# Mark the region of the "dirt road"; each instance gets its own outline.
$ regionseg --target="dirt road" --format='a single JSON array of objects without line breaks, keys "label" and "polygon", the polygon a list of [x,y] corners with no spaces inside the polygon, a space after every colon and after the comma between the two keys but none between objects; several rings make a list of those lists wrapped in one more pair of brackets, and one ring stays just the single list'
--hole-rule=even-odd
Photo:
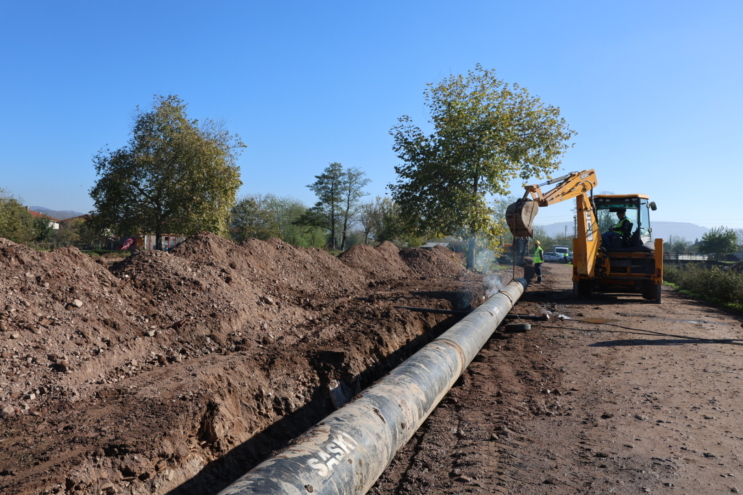
[{"label": "dirt road", "polygon": [[[492,338],[460,381],[392,463],[371,493],[381,494],[498,493],[519,494],[632,493],[703,494],[740,493],[743,489],[743,407],[741,373],[743,350],[743,317],[696,301],[664,288],[662,306],[634,296],[606,295],[585,301],[572,298],[569,266],[547,264],[544,285],[531,285],[516,307],[517,313],[550,313],[551,322],[533,322],[529,333],[499,334]],[[571,319],[556,319],[561,314]]]}]

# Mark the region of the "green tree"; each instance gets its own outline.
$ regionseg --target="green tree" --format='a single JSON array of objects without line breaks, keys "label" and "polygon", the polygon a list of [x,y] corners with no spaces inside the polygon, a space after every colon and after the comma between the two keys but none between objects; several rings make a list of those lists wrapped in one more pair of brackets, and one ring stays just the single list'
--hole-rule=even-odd
[{"label": "green tree", "polygon": [[425,92],[425,104],[430,110],[433,132],[427,136],[408,116],[403,116],[391,131],[395,141],[393,148],[404,164],[396,167],[397,183],[389,185],[394,200],[398,204],[407,229],[423,235],[440,236],[450,235],[463,226],[471,236],[467,265],[472,268],[475,258],[475,236],[484,236],[494,241],[504,230],[493,218],[493,209],[487,202],[487,195],[509,193],[508,182],[515,178],[545,177],[559,168],[561,155],[570,147],[567,143],[574,134],[560,114],[559,108],[543,104],[539,98],[531,96],[525,88],[507,84],[495,77],[495,73],[478,66],[466,76],[450,76],[437,85],[430,85]]},{"label": "green tree", "polygon": [[345,250],[347,237],[352,223],[357,217],[359,213],[359,204],[360,198],[367,194],[362,190],[370,181],[360,169],[356,168],[348,168],[343,174],[342,188],[341,192],[342,202],[342,209],[341,213],[342,221],[342,231],[341,250]]},{"label": "green tree", "polygon": [[34,218],[33,226],[34,232],[34,240],[38,242],[44,241],[50,237],[54,232],[54,226],[53,222],[46,218],[42,217]]},{"label": "green tree", "polygon": [[261,196],[249,196],[238,201],[232,209],[232,234],[234,239],[238,241],[242,241],[249,238],[253,238],[265,240],[279,235],[279,227],[270,211],[263,206]]},{"label": "green tree", "polygon": [[737,235],[735,230],[722,227],[713,228],[702,236],[699,246],[698,251],[703,254],[715,254],[718,261],[723,256],[730,253],[734,253],[737,249],[738,243]]},{"label": "green tree", "polygon": [[310,226],[313,223],[317,224],[318,218],[323,218],[322,225],[329,231],[328,244],[331,250],[337,250],[337,234],[339,230],[343,200],[343,193],[344,173],[343,166],[339,163],[333,162],[324,170],[322,174],[314,177],[318,180],[307,186],[316,194],[319,200],[305,219]]},{"label": "green tree", "polygon": [[74,219],[69,221],[60,223],[60,227],[56,235],[57,242],[62,246],[79,245],[83,239],[81,230],[82,230],[85,223],[82,219]]},{"label": "green tree", "polygon": [[20,202],[8,192],[0,188],[0,236],[17,243],[24,243],[33,240],[35,236],[34,223],[34,219],[28,211]]},{"label": "green tree", "polygon": [[201,124],[188,118],[185,103],[176,96],[155,97],[154,106],[148,110],[137,109],[137,115],[128,145],[115,151],[101,150],[93,160],[99,179],[90,193],[95,205],[98,230],[110,229],[120,234],[153,233],[157,236],[157,250],[162,248],[160,235],[167,233],[191,234],[206,230],[225,235],[236,193],[241,184],[237,157],[245,145],[237,135],[231,135],[222,124],[207,120]]},{"label": "green tree", "polygon": [[242,199],[232,209],[232,236],[237,240],[242,240],[252,237],[262,239],[277,237],[286,242],[296,246],[307,247],[321,247],[325,245],[324,231],[321,227],[301,225],[296,222],[306,213],[307,207],[301,202],[295,199],[287,197],[280,197],[270,194],[265,195],[255,194]]}]

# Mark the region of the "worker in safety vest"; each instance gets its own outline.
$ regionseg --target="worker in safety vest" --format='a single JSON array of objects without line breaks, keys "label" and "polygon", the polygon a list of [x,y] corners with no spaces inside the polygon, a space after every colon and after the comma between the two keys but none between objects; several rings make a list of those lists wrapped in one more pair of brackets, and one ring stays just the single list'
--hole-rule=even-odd
[{"label": "worker in safety vest", "polygon": [[626,216],[626,208],[619,208],[616,212],[619,221],[610,229],[602,234],[602,242],[605,247],[611,247],[611,239],[615,238],[628,239],[631,234],[632,224]]},{"label": "worker in safety vest", "polygon": [[537,277],[536,283],[542,283],[542,273],[543,253],[543,249],[541,248],[541,244],[539,240],[535,240],[536,248],[534,254],[533,260],[535,269],[535,274]]}]

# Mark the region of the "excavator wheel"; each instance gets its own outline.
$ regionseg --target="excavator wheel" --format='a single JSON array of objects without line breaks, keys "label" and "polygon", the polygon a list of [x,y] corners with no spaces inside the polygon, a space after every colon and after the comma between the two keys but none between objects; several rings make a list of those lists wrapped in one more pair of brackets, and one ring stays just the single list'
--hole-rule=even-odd
[{"label": "excavator wheel", "polygon": [[539,207],[537,203],[527,198],[523,198],[508,206],[506,213],[506,220],[510,230],[514,237],[533,237],[532,223],[538,211]]},{"label": "excavator wheel", "polygon": [[645,299],[654,301],[655,303],[662,304],[662,285],[656,284],[649,280],[643,281],[642,290],[642,297]]},{"label": "excavator wheel", "polygon": [[660,304],[662,303],[662,285],[660,284],[656,284],[655,287],[655,303]]}]

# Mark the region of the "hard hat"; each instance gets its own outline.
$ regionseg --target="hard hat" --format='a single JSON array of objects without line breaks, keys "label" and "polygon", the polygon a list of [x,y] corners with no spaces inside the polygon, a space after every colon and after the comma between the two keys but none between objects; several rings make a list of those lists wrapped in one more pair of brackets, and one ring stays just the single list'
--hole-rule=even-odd
[{"label": "hard hat", "polygon": [[535,240],[535,244],[537,245],[541,245],[540,241],[539,240]]}]

